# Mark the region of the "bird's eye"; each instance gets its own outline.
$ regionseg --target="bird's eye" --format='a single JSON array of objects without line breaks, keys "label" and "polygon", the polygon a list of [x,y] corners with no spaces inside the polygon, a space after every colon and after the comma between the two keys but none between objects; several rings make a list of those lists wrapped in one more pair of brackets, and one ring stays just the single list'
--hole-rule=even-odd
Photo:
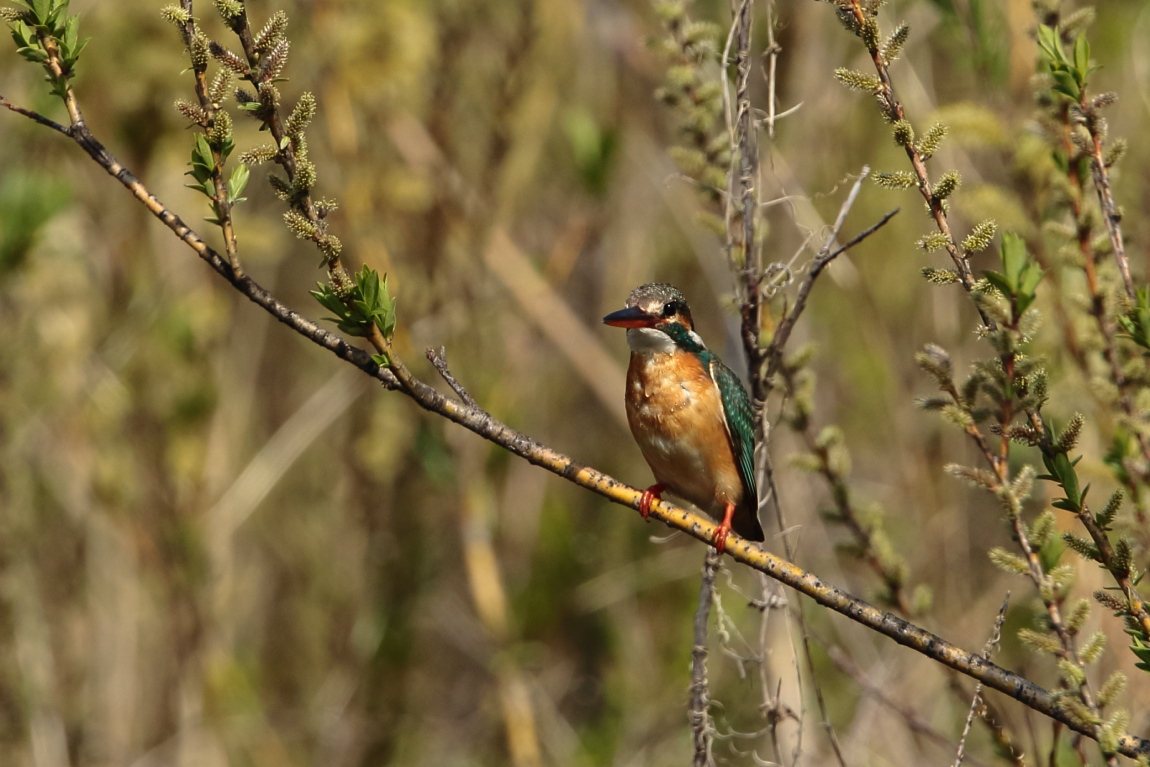
[{"label": "bird's eye", "polygon": [[662,315],[663,317],[668,318],[674,316],[678,311],[678,302],[672,301],[665,304],[663,308]]}]

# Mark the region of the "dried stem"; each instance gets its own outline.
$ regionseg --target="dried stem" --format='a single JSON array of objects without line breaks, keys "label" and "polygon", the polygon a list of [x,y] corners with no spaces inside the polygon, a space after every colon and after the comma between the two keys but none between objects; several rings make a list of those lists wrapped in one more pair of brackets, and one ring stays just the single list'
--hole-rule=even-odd
[{"label": "dried stem", "polygon": [[465,388],[458,381],[449,369],[447,364],[445,347],[441,347],[438,351],[430,347],[425,350],[425,355],[443,379],[452,389],[463,403],[475,409],[481,409],[479,405]]},{"label": "dried stem", "polygon": [[[982,690],[982,683],[977,683],[969,711],[959,743],[953,767],[960,767],[964,759],[966,742],[970,732],[974,717],[982,704],[981,694]],[[1009,602],[1010,593],[1008,591],[999,610],[992,633],[983,649],[982,657],[988,659],[997,647],[1001,637],[1001,630],[1006,616],[1006,612]]]},{"label": "dried stem", "polygon": [[722,556],[713,549],[708,549],[703,566],[698,605],[694,618],[693,643],[691,655],[691,680],[688,713],[692,732],[694,752],[693,767],[707,767],[713,763],[712,750],[714,728],[709,712],[710,700],[708,690],[707,665],[708,648],[707,644],[709,619],[714,598],[715,581]]},{"label": "dried stem", "polygon": [[[796,295],[795,302],[787,316],[779,325],[764,355],[767,361],[767,370],[763,380],[769,380],[782,364],[782,353],[798,319],[805,307],[806,303],[815,281],[823,270],[838,256],[867,238],[887,223],[900,211],[896,208],[886,214],[877,222],[861,232],[843,245],[830,252],[821,251],[812,264]],[[854,201],[852,197],[848,202]]]},{"label": "dried stem", "polygon": [[[749,77],[751,69],[751,32],[753,3],[749,0],[742,0],[735,14],[734,28],[736,73],[736,104],[735,132],[732,149],[730,194],[727,199],[727,226],[728,254],[737,267],[737,255],[741,251],[741,281],[744,294],[741,304],[741,329],[743,345],[747,355],[754,401],[761,402],[766,399],[767,387],[758,373],[762,367],[763,351],[760,340],[762,324],[762,297],[760,289],[762,271],[755,239],[758,206],[757,195],[758,155],[757,132],[749,96]],[[736,197],[738,201],[741,227],[736,227],[731,212]]]}]

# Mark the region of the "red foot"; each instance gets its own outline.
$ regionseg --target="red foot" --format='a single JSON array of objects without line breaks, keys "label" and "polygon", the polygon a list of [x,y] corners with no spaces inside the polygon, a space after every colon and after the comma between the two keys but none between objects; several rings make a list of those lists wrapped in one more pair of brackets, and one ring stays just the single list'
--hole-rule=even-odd
[{"label": "red foot", "polygon": [[724,553],[728,536],[730,533],[732,520],[735,509],[735,505],[731,503],[727,503],[725,509],[723,519],[713,534],[712,542],[716,550],[720,555]]},{"label": "red foot", "polygon": [[651,505],[654,500],[661,500],[661,496],[666,488],[665,484],[659,483],[649,487],[642,493],[639,504],[639,512],[644,520],[648,520],[650,513]]}]

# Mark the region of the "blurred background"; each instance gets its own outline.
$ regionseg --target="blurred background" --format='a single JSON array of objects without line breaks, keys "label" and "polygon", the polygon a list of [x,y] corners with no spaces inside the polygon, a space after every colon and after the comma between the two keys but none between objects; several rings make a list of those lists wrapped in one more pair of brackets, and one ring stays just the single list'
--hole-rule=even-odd
[{"label": "blurred background", "polygon": [[[245,302],[68,140],[11,113],[0,114],[0,665],[0,765],[667,765],[689,761],[688,666],[703,547],[519,460],[372,383]],[[640,488],[652,481],[623,418],[624,333],[599,324],[642,281],[672,281],[688,294],[700,334],[741,373],[731,278],[717,238],[695,222],[696,194],[668,158],[678,119],[654,98],[666,66],[651,44],[665,33],[644,0],[400,0],[390,1],[249,2],[253,27],[281,8],[290,14],[286,104],[312,90],[321,110],[309,134],[320,194],[341,203],[332,220],[348,262],[386,271],[400,311],[397,349],[419,378],[434,381],[423,348],[444,346],[453,372],[489,412],[540,441]],[[860,503],[884,508],[891,542],[935,599],[916,622],[971,650],[982,649],[1007,590],[1014,592],[998,662],[1046,686],[1058,685],[1052,661],[1023,652],[1012,632],[1032,622],[1034,589],[988,564],[987,548],[1011,545],[997,505],[943,473],[944,463],[976,460],[961,434],[912,404],[933,388],[912,357],[928,341],[950,348],[959,371],[987,350],[971,332],[978,318],[959,289],[927,287],[918,269],[945,263],[913,246],[929,229],[917,192],[886,192],[868,181],[843,230],[848,237],[897,205],[903,212],[822,277],[793,345],[815,343],[816,426],[839,424],[854,458],[849,482]],[[973,689],[967,680],[809,603],[802,608],[815,676],[802,650],[798,598],[737,567],[719,574],[720,612],[709,659],[719,764],[826,764],[833,758],[816,691],[848,764],[950,764]],[[931,167],[963,172],[951,219],[963,229],[990,215],[1003,227],[1039,236],[1018,149],[1033,129],[1034,16],[1028,0],[893,0],[879,15],[884,30],[905,19],[913,30],[893,79],[919,132],[941,118],[952,130]],[[906,161],[868,98],[837,85],[834,67],[869,68],[869,58],[824,2],[775,2],[780,110],[802,105],[762,139],[767,254],[802,274],[860,169],[903,170]],[[155,3],[72,2],[89,42],[75,82],[90,128],[124,164],[193,226],[209,211],[184,185],[192,138],[172,102],[193,96],[185,53]],[[1150,110],[1150,10],[1142,0],[1107,0],[1090,30],[1098,91],[1118,90],[1110,131],[1132,142],[1114,180],[1135,273],[1147,273],[1150,151],[1143,137]],[[237,218],[241,257],[249,273],[289,305],[314,319],[324,315],[307,293],[322,276],[315,251],[286,231],[263,168],[255,171]],[[836,548],[847,536],[822,520],[827,488],[787,464],[796,439],[779,427],[771,448],[798,563],[855,594],[870,598],[881,585],[873,573]],[[1105,628],[1112,642],[1095,674],[1130,673],[1131,731],[1147,735],[1150,687],[1116,621],[1097,607],[1086,629]],[[988,696],[1026,753],[1077,765],[1073,741],[1010,700]],[[1092,409],[1084,378],[1062,358],[1053,321],[1035,343],[1051,360],[1055,418]],[[37,71],[9,49],[0,59],[0,94],[64,120]],[[1097,438],[1085,437],[1080,471],[1101,499],[1114,488]],[[998,760],[985,727],[968,742],[973,764]],[[729,24],[726,4],[698,2],[691,16]],[[1076,588],[1083,596],[1106,583],[1087,565]],[[240,149],[263,138],[237,116]],[[210,4],[197,3],[197,15],[223,38]],[[766,5],[758,4],[756,39],[767,40]],[[769,519],[767,546],[781,552],[778,521]],[[753,76],[757,104],[766,104],[764,78]]]}]

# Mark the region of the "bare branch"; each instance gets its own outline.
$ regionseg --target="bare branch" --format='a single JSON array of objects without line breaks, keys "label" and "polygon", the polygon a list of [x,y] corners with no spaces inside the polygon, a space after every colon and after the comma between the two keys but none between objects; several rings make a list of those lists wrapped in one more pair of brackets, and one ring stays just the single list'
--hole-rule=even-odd
[{"label": "bare branch", "polygon": [[62,125],[52,120],[33,110],[27,109],[16,105],[11,102],[2,95],[0,95],[0,105],[16,113],[24,116],[38,123],[67,136],[71,137],[72,133],[70,128]]},{"label": "bare branch", "polygon": [[[961,767],[964,758],[966,742],[970,732],[973,720],[982,703],[981,693],[982,689],[982,683],[976,685],[975,691],[961,737],[959,742],[955,761],[953,767]],[[1008,591],[999,610],[991,636],[984,647],[982,657],[988,659],[996,648],[1001,637],[1001,630],[1006,616],[1006,612],[1009,602],[1010,594]]]},{"label": "bare branch", "polygon": [[714,597],[715,580],[719,567],[721,555],[713,549],[709,549],[704,560],[698,605],[694,620],[694,637],[691,656],[691,680],[688,712],[692,733],[694,750],[693,767],[707,767],[713,764],[712,749],[714,729],[709,712],[710,704],[706,664],[708,652],[707,644],[709,619]]},{"label": "bare branch", "polygon": [[470,394],[454,376],[449,369],[447,364],[445,347],[441,347],[438,351],[433,348],[429,347],[424,351],[426,356],[446,383],[450,386],[464,404],[476,409],[482,409]]},{"label": "bare branch", "polygon": [[[783,350],[795,325],[805,306],[815,281],[823,269],[840,254],[867,238],[883,226],[900,211],[896,208],[886,214],[877,222],[858,234],[846,243],[833,251],[826,252],[826,248],[834,238],[835,234],[828,240],[828,244],[815,260],[802,283],[796,296],[795,302],[787,316],[779,325],[772,340],[765,353],[768,367],[764,379],[769,380],[781,363]],[[854,190],[843,207],[854,201]],[[846,214],[840,211],[840,221]]]}]

